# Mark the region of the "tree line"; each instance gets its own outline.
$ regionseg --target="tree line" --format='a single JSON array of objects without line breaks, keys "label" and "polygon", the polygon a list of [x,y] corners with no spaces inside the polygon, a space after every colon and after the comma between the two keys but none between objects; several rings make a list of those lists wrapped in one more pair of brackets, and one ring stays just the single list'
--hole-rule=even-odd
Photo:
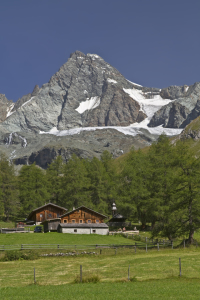
[{"label": "tree line", "polygon": [[45,171],[33,164],[23,166],[16,177],[13,165],[2,155],[0,161],[0,210],[1,218],[7,220],[19,218],[26,218],[30,211],[49,202],[65,207],[70,210],[74,207],[84,205],[107,215],[111,215],[111,208],[114,200],[117,204],[118,211],[126,216],[128,220],[136,222],[140,221],[143,228],[150,222],[153,236],[164,236],[170,239],[177,237],[188,237],[188,243],[192,243],[195,230],[200,229],[200,159],[196,157],[185,141],[178,141],[173,145],[166,136],[161,135],[158,141],[146,150],[137,151],[133,149],[122,159],[113,159],[112,155],[107,151],[102,154],[101,158],[83,159],[73,155],[69,161],[65,164],[60,156],[53,161]]}]

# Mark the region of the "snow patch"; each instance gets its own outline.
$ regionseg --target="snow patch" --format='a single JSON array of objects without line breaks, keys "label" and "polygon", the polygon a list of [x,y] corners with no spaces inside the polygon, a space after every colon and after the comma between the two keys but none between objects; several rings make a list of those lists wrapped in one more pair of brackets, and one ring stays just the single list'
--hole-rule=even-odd
[{"label": "snow patch", "polygon": [[140,111],[143,111],[147,116],[147,120],[148,124],[151,118],[152,118],[155,112],[159,110],[162,106],[166,105],[171,102],[173,101],[168,99],[164,99],[159,95],[153,95],[153,98],[148,99],[144,97],[142,92],[143,91],[132,88],[134,89],[123,89],[129,96],[140,104]]},{"label": "snow patch", "polygon": [[132,84],[136,85],[137,86],[141,87],[143,86],[132,82],[127,79],[126,80]]},{"label": "snow patch", "polygon": [[32,101],[35,96],[32,97],[27,101],[22,104],[21,107],[25,105],[31,101]]},{"label": "snow patch", "polygon": [[11,112],[14,106],[14,104],[11,105],[11,106],[7,108],[7,113],[6,118],[13,114],[15,111]]},{"label": "snow patch", "polygon": [[91,99],[87,98],[90,100],[82,101],[79,105],[79,107],[75,109],[78,113],[82,114],[84,111],[93,109],[100,105],[100,97],[96,97],[98,96],[95,97],[91,97]]},{"label": "snow patch", "polygon": [[86,55],[92,58],[92,60],[95,60],[96,58],[100,58],[98,55],[94,54],[88,54]]},{"label": "snow patch", "polygon": [[8,138],[7,139],[6,145],[9,146],[11,145],[13,137],[14,136],[18,137],[23,141],[22,146],[25,148],[27,145],[27,140],[23,137],[14,132],[13,132],[11,133],[10,133]]},{"label": "snow patch", "polygon": [[107,81],[110,83],[116,83],[118,82],[112,79],[108,78]]},{"label": "snow patch", "polygon": [[189,88],[189,87],[188,85],[185,89],[185,92],[187,92]]},{"label": "snow patch", "polygon": [[87,90],[84,90],[84,94],[87,94],[88,93]]},{"label": "snow patch", "polygon": [[146,127],[145,128],[144,123],[142,127],[140,122],[136,127],[135,124],[125,127],[115,126],[95,127],[91,127],[73,128],[73,129],[58,131],[60,130],[52,130],[53,128],[48,132],[41,131],[38,133],[43,134],[52,134],[58,136],[67,136],[76,134],[80,134],[83,131],[91,131],[107,129],[115,129],[122,133],[126,135],[136,136],[138,134],[142,134],[142,133],[141,129],[145,129],[149,131],[149,133],[157,135],[161,135],[163,133],[169,136],[177,135],[181,133],[183,129],[181,129],[163,128],[162,126],[158,126],[153,128]]}]

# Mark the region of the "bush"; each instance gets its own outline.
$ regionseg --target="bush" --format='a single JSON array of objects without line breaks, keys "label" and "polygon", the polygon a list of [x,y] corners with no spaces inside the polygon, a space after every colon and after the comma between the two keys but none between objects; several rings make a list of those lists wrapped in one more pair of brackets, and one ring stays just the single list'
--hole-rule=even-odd
[{"label": "bush", "polygon": [[131,277],[130,280],[132,282],[137,282],[138,281],[136,277],[134,276],[135,277]]},{"label": "bush", "polygon": [[39,256],[37,252],[31,251],[26,251],[26,253],[23,249],[22,252],[20,249],[19,251],[13,250],[9,250],[11,251],[6,251],[4,257],[0,260],[3,261],[8,261],[25,260],[34,260],[38,258],[39,258]]},{"label": "bush", "polygon": [[[82,283],[95,283],[100,282],[100,278],[99,276],[95,274],[90,274],[92,275],[87,275],[82,277]],[[74,283],[80,283],[80,277],[81,276],[77,275],[73,282]]]}]

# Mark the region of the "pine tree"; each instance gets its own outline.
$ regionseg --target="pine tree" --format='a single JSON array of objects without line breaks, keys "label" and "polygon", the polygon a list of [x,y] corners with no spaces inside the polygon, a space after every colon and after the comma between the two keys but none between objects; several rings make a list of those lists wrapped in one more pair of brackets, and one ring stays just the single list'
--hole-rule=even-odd
[{"label": "pine tree", "polygon": [[16,175],[15,177],[14,167],[7,159],[4,155],[1,155],[0,160],[0,203],[1,215],[3,214],[5,218],[6,221],[12,220],[16,218],[20,206],[19,202],[17,186]]},{"label": "pine tree", "polygon": [[45,204],[45,202],[49,200],[49,196],[50,196],[47,190],[47,182],[46,177],[43,170],[42,170],[38,167],[34,164],[30,165],[31,166],[24,165],[21,169],[19,175],[19,195],[22,208],[21,209],[21,216],[25,216],[32,210]]},{"label": "pine tree", "polygon": [[46,171],[46,176],[48,184],[48,191],[51,196],[50,198],[52,203],[54,203],[58,205],[60,205],[62,201],[62,178],[63,174],[64,166],[63,160],[61,156],[58,156],[48,167]]},{"label": "pine tree", "polygon": [[63,170],[63,175],[61,180],[62,188],[61,205],[68,208],[68,209],[72,209],[74,207],[78,207],[82,205],[89,206],[90,208],[91,204],[90,193],[89,189],[90,187],[90,180],[87,175],[87,171],[85,166],[83,160],[79,158],[74,154],[73,154],[71,158],[64,167]]}]

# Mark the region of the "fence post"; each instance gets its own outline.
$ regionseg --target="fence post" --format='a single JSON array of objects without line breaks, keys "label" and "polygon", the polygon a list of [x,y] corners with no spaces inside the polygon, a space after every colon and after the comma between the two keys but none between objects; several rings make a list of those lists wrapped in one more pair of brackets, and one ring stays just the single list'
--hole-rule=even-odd
[{"label": "fence post", "polygon": [[173,241],[171,242],[172,248],[173,250]]},{"label": "fence post", "polygon": [[147,244],[147,237],[145,237],[145,241]]},{"label": "fence post", "polygon": [[100,249],[100,254],[102,254],[102,249]]},{"label": "fence post", "polygon": [[146,253],[147,251],[147,243],[146,245]]},{"label": "fence post", "polygon": [[130,266],[129,264],[128,271],[128,280],[130,280]]},{"label": "fence post", "polygon": [[184,240],[184,250],[185,248],[185,238]]},{"label": "fence post", "polygon": [[23,248],[23,244],[21,244],[21,251]]},{"label": "fence post", "polygon": [[82,283],[82,265],[80,265],[80,283]]},{"label": "fence post", "polygon": [[179,272],[181,278],[181,258],[179,258]]},{"label": "fence post", "polygon": [[59,243],[57,246],[58,250],[59,248]]},{"label": "fence post", "polygon": [[159,252],[159,243],[157,243],[157,249]]},{"label": "fence post", "polygon": [[36,284],[36,280],[35,271],[35,266],[34,268],[34,284]]}]

